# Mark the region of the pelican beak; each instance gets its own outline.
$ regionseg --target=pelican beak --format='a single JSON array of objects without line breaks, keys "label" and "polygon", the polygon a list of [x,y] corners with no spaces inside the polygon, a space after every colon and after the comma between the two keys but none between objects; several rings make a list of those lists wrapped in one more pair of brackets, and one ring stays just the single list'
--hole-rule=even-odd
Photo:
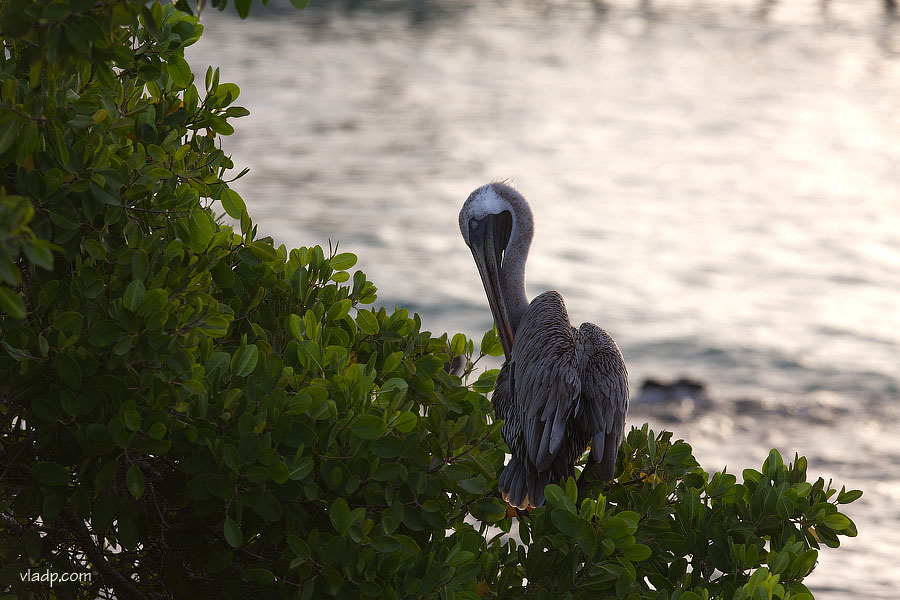
[{"label": "pelican beak", "polygon": [[[513,342],[513,333],[500,281],[500,272],[503,252],[509,237],[509,223],[503,221],[504,216],[491,214],[478,221],[470,221],[468,241],[482,281],[505,355],[506,360],[510,359]],[[508,232],[504,236],[503,231]]]}]

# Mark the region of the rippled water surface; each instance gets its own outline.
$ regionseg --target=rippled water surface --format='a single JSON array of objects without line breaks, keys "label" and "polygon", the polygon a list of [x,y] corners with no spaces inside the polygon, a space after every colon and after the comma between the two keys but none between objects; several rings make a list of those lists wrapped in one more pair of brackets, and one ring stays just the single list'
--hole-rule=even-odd
[{"label": "rippled water surface", "polygon": [[[556,288],[564,295],[573,322],[596,321],[616,338],[628,362],[634,393],[644,378],[687,375],[708,381],[719,409],[673,428],[695,446],[703,465],[741,469],[773,447],[809,455],[811,471],[867,491],[849,514],[859,522],[860,536],[838,552],[826,552],[811,583],[820,598],[846,598],[851,591],[872,598],[894,598],[900,578],[895,562],[900,545],[888,538],[900,523],[900,301],[900,23],[883,16],[881,0],[579,2],[410,0],[338,3],[301,12],[256,6],[248,22],[210,10],[204,13],[205,36],[187,55],[198,73],[213,63],[243,90],[239,103],[252,111],[223,146],[250,174],[236,183],[261,231],[290,247],[335,241],[360,256],[359,265],[379,287],[379,303],[418,310],[428,329],[481,335],[491,320],[477,272],[457,229],[457,213],[469,191],[490,180],[509,178],[532,203],[537,227],[528,268],[529,295]],[[746,396],[784,409],[739,415],[732,402]],[[804,414],[827,414],[811,426]]]}]

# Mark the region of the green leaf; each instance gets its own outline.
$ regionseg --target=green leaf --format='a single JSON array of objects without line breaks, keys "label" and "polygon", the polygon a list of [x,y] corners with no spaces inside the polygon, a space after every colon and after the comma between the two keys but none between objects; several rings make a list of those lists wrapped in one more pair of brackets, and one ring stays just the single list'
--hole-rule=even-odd
[{"label": "green leaf", "polygon": [[779,574],[783,572],[790,564],[790,553],[785,550],[777,552],[770,552],[768,563],[772,573]]},{"label": "green leaf", "polygon": [[488,490],[485,481],[480,477],[471,477],[473,478],[464,479],[459,482],[460,487],[467,492],[474,495],[482,495]]},{"label": "green leaf", "polygon": [[118,471],[118,460],[114,457],[100,469],[95,476],[94,483],[95,487],[99,490],[107,488],[113,485]]},{"label": "green leaf", "polygon": [[804,552],[798,556],[791,562],[790,573],[795,576],[804,577],[812,571],[818,557],[818,551],[814,549],[811,549]]},{"label": "green leaf", "polygon": [[242,214],[246,212],[246,206],[241,196],[235,191],[229,188],[224,188],[222,191],[222,196],[221,201],[226,212],[229,216],[235,219],[240,219]]},{"label": "green leaf", "polygon": [[256,567],[247,569],[241,573],[241,580],[261,586],[268,586],[272,584],[275,578],[275,576],[273,572],[267,569]]},{"label": "green leaf", "polygon": [[51,222],[58,227],[64,230],[69,231],[77,230],[80,226],[78,215],[69,210],[59,207],[55,207],[48,210]]},{"label": "green leaf", "polygon": [[617,516],[605,518],[601,525],[601,536],[613,539],[622,538],[635,532],[637,528],[635,523]]},{"label": "green leaf", "polygon": [[229,545],[236,548],[242,545],[242,533],[240,527],[237,522],[236,522],[230,518],[226,518],[223,525],[223,531],[225,539]]},{"label": "green leaf", "polygon": [[215,226],[208,212],[198,208],[191,212],[189,220],[189,230],[194,242],[202,249],[206,249],[211,241]]},{"label": "green leaf", "polygon": [[286,482],[290,479],[291,474],[287,467],[286,463],[284,461],[280,461],[269,468],[270,475],[273,481],[278,484],[282,484]]},{"label": "green leaf", "polygon": [[3,122],[0,126],[0,153],[5,152],[12,144],[16,140],[19,124],[16,118],[12,115],[8,113],[8,117]]},{"label": "green leaf", "polygon": [[24,302],[21,296],[7,287],[0,285],[0,309],[4,310],[9,316],[15,319],[24,319],[27,313],[25,307]]},{"label": "green leaf", "polygon": [[598,542],[597,537],[597,533],[588,521],[582,518],[576,516],[576,530],[574,538],[577,544],[588,557],[592,557],[596,550]]},{"label": "green leaf", "polygon": [[423,372],[432,375],[443,369],[444,365],[444,361],[435,355],[427,354],[415,360],[416,372]]},{"label": "green leaf", "polygon": [[212,266],[210,270],[214,281],[223,289],[231,288],[235,282],[235,274],[230,265],[225,262],[219,262]]},{"label": "green leaf", "polygon": [[180,372],[190,371],[193,361],[191,355],[186,350],[178,348],[172,351],[167,358],[167,365],[170,370],[177,373]]},{"label": "green leaf", "polygon": [[761,480],[762,476],[760,472],[753,469],[744,469],[742,472],[742,477],[745,483],[757,483]]},{"label": "green leaf", "polygon": [[234,129],[224,118],[215,116],[209,116],[209,127],[218,134],[225,135],[230,135],[234,133]]},{"label": "green leaf", "polygon": [[373,335],[377,333],[379,329],[379,324],[374,314],[368,310],[359,310],[357,314],[356,322],[360,330],[367,335]]},{"label": "green leaf", "polygon": [[405,411],[399,415],[395,424],[395,428],[402,433],[408,433],[415,428],[418,418],[416,414],[410,411]]},{"label": "green leaf", "polygon": [[104,320],[94,324],[89,333],[89,342],[91,346],[99,348],[109,346],[118,340],[122,333],[117,323],[109,320]]},{"label": "green leaf", "polygon": [[389,459],[393,459],[400,455],[403,446],[401,438],[394,436],[386,436],[378,439],[373,443],[371,448],[373,453],[380,458]]},{"label": "green leaf", "polygon": [[104,260],[106,256],[106,250],[100,242],[94,239],[85,239],[83,243],[84,248],[93,259],[100,260]]},{"label": "green leaf", "polygon": [[664,462],[669,465],[677,465],[681,464],[690,456],[692,451],[691,446],[686,443],[679,441],[668,448],[665,455]]},{"label": "green leaf", "polygon": [[651,556],[652,552],[649,546],[642,544],[635,544],[630,546],[624,550],[623,555],[630,560],[634,562],[640,562],[646,560]]},{"label": "green leaf", "polygon": [[290,471],[290,480],[301,480],[305,478],[312,472],[314,465],[312,458],[308,457],[304,457],[295,462]]},{"label": "green leaf", "polygon": [[421,548],[414,539],[405,535],[398,535],[400,534],[394,536],[395,541],[397,541],[400,547],[400,550],[410,555],[415,556],[419,555],[421,552]]},{"label": "green leaf", "polygon": [[81,389],[82,383],[82,375],[81,370],[78,364],[72,357],[67,354],[58,354],[53,363],[53,367],[57,374],[68,387],[75,390]]},{"label": "green leaf", "polygon": [[[389,374],[398,368],[402,362],[403,358],[403,351],[396,351],[388,355],[384,362],[382,369],[382,373],[386,375]],[[381,389],[384,389],[383,385]]]},{"label": "green leaf", "polygon": [[220,351],[214,353],[208,358],[204,364],[204,370],[207,377],[214,377],[220,372],[227,372],[230,363],[231,357],[228,353]]},{"label": "green leaf", "polygon": [[545,495],[551,506],[564,509],[569,512],[575,513],[576,509],[574,504],[563,489],[559,485],[551,484],[545,487]]},{"label": "green leaf", "polygon": [[134,337],[129,335],[120,339],[113,348],[113,353],[117,356],[123,356],[129,352],[134,342]]},{"label": "green leaf", "polygon": [[165,434],[166,430],[167,430],[166,425],[162,422],[156,421],[158,422],[153,423],[147,431],[147,434],[152,438],[157,440],[161,440]]},{"label": "green leaf", "polygon": [[385,482],[405,475],[407,471],[405,469],[400,463],[394,462],[385,462],[379,466],[371,476],[373,480],[380,482]]},{"label": "green leaf", "polygon": [[330,259],[329,264],[331,268],[337,271],[342,271],[353,267],[357,262],[357,257],[355,254],[348,252],[344,252],[336,255]]},{"label": "green leaf", "polygon": [[123,303],[124,307],[134,312],[140,307],[144,300],[146,292],[143,282],[139,279],[135,279],[126,288],[123,298]]},{"label": "green leaf", "polygon": [[127,428],[132,431],[141,431],[141,413],[133,409],[124,411],[123,420]]},{"label": "green leaf", "polygon": [[311,556],[311,552],[308,543],[304,540],[293,534],[289,534],[287,537],[288,544],[295,557],[301,559],[306,559]]},{"label": "green leaf", "polygon": [[136,280],[144,280],[147,276],[149,272],[149,260],[146,252],[141,249],[137,249],[132,258],[132,273]]},{"label": "green leaf", "polygon": [[[167,453],[171,447],[171,443],[165,440],[149,438],[139,439],[135,444],[133,448],[137,451],[147,454],[161,455]],[[150,434],[154,433],[154,429],[158,426],[166,427],[160,423],[156,423],[150,427]]]},{"label": "green leaf", "polygon": [[75,50],[80,53],[84,54],[88,53],[90,46],[90,41],[85,37],[84,33],[79,26],[78,28],[77,23],[70,23],[64,26],[63,30],[67,39]]},{"label": "green leaf", "polygon": [[[15,264],[9,255],[4,244],[0,244],[0,280],[12,286],[16,287],[20,285],[22,281],[20,268]],[[2,285],[0,289],[5,289]]]},{"label": "green leaf", "polygon": [[349,299],[343,299],[330,306],[326,313],[326,321],[336,321],[340,320],[349,313],[352,303]]},{"label": "green leaf", "polygon": [[207,391],[202,382],[195,378],[182,382],[182,388],[190,394],[194,396],[204,396],[207,392]]},{"label": "green leaf", "polygon": [[[251,114],[249,110],[243,107],[233,106],[227,108],[225,112],[225,116],[229,118],[238,118],[248,116]],[[245,168],[243,172],[237,176],[240,177],[250,169]]]},{"label": "green leaf", "polygon": [[167,64],[169,76],[175,85],[176,89],[185,89],[190,85],[193,79],[193,75],[189,65],[183,57],[178,55],[169,56]]},{"label": "green leaf", "polygon": [[371,540],[370,544],[377,552],[386,553],[395,553],[400,547],[399,542],[392,536],[377,536]]},{"label": "green leaf", "polygon": [[301,10],[307,7],[309,3],[309,0],[290,0],[292,5],[296,8],[300,10]]},{"label": "green leaf", "polygon": [[571,538],[575,538],[578,534],[579,524],[580,517],[576,514],[563,509],[554,509],[551,513],[551,519],[553,523],[560,532]]},{"label": "green leaf", "polygon": [[578,498],[578,491],[576,482],[574,478],[570,476],[566,479],[565,484],[565,492],[567,497],[571,500],[573,507]]},{"label": "green leaf", "polygon": [[379,437],[385,433],[386,429],[386,423],[380,418],[373,415],[363,415],[351,425],[351,432],[358,437],[364,439],[374,439]]},{"label": "green leaf", "polygon": [[116,193],[112,193],[106,188],[99,186],[92,182],[90,185],[92,196],[97,200],[106,205],[113,206],[118,206],[122,204],[122,200]]},{"label": "green leaf", "polygon": [[489,330],[483,335],[480,348],[482,353],[492,356],[499,356],[503,355],[503,348],[495,326],[493,329]]},{"label": "green leaf", "polygon": [[823,522],[826,526],[834,530],[840,531],[848,527],[851,523],[850,519],[840,513],[834,513],[824,517]]},{"label": "green leaf", "polygon": [[303,321],[299,316],[295,314],[291,314],[288,318],[288,329],[297,341],[304,339],[303,332]]},{"label": "green leaf", "polygon": [[776,509],[777,513],[783,520],[788,520],[792,517],[794,508],[792,501],[787,495],[783,495],[778,498]]},{"label": "green leaf", "polygon": [[64,332],[70,333],[82,330],[81,329],[81,324],[83,320],[83,316],[78,311],[66,311],[57,315],[53,323],[54,328]]},{"label": "green leaf", "polygon": [[53,267],[53,256],[51,251],[44,240],[39,240],[35,242],[27,242],[23,244],[23,249],[29,261],[45,270],[52,271]]},{"label": "green leaf", "polygon": [[795,581],[788,586],[791,593],[791,600],[815,600],[809,589],[803,584],[798,581]]},{"label": "green leaf", "polygon": [[64,467],[56,463],[42,461],[32,465],[31,470],[32,474],[38,481],[47,485],[56,486],[61,486],[69,483],[70,476]]},{"label": "green leaf", "polygon": [[472,389],[476,392],[484,394],[493,390],[495,386],[496,380],[499,374],[500,369],[488,369],[481,373],[475,383],[473,384]]},{"label": "green leaf", "polygon": [[162,22],[161,17],[161,13],[158,8],[156,12],[146,5],[145,4],[141,8],[142,23],[149,33],[157,40],[162,41],[163,35],[160,29]]},{"label": "green leaf", "polygon": [[240,377],[244,377],[253,372],[257,364],[259,356],[258,349],[255,344],[248,344],[247,346],[239,350],[235,354],[231,362],[231,370],[234,375]]},{"label": "green leaf", "polygon": [[144,493],[145,485],[143,475],[140,469],[136,465],[131,465],[126,474],[126,484],[129,491],[135,498],[141,498]]},{"label": "green leaf", "polygon": [[[25,553],[30,559],[35,560],[39,558],[41,554],[42,537],[41,536],[37,529],[29,529],[23,534],[23,538]],[[15,600],[11,598],[8,600]]]},{"label": "green leaf", "polygon": [[332,525],[336,531],[342,535],[346,534],[350,524],[350,510],[346,501],[342,497],[337,497],[332,503],[329,510],[329,518]]},{"label": "green leaf", "polygon": [[153,317],[161,312],[168,302],[168,293],[166,289],[162,288],[155,288],[146,293],[144,299],[139,308],[138,313],[142,316],[149,318]]},{"label": "green leaf", "polygon": [[774,479],[776,472],[777,472],[784,467],[783,459],[780,454],[776,449],[771,449],[768,457],[762,467],[762,474]]},{"label": "green leaf", "polygon": [[386,392],[394,390],[405,392],[408,388],[409,384],[403,379],[399,377],[393,377],[385,381],[381,386],[381,391]]},{"label": "green leaf", "polygon": [[860,490],[848,490],[850,491],[843,492],[838,495],[837,502],[840,504],[847,504],[853,502],[862,496],[863,492]]},{"label": "green leaf", "polygon": [[461,333],[456,333],[453,337],[450,345],[451,357],[454,357],[464,355],[466,351],[467,339],[465,335]]}]

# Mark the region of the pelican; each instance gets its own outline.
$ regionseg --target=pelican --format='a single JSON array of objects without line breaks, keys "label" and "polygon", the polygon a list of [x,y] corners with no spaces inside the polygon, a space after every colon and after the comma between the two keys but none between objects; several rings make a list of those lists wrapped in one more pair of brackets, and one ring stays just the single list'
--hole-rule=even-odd
[{"label": "pelican", "polygon": [[588,468],[593,464],[599,477],[605,481],[613,478],[618,447],[622,440],[628,400],[627,372],[623,357],[613,339],[599,326],[585,322],[578,328],[571,326],[562,296],[557,291],[547,291],[528,301],[525,288],[525,265],[533,235],[533,217],[528,203],[518,191],[504,183],[490,183],[472,191],[459,213],[459,228],[475,259],[506,358],[497,378],[491,401],[496,417],[503,420],[501,432],[513,455],[499,477],[498,488],[505,501],[520,510],[540,506],[545,502],[544,487],[574,474],[574,462],[591,446]]}]

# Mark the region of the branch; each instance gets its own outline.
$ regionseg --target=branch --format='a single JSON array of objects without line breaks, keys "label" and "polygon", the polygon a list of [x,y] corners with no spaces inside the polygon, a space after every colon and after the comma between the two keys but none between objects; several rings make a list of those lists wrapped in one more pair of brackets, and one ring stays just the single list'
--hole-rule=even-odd
[{"label": "branch", "polygon": [[70,509],[66,509],[61,516],[70,527],[76,538],[80,543],[87,557],[103,578],[115,588],[117,598],[124,600],[148,600],[147,596],[137,588],[134,581],[126,577],[107,561],[105,555],[96,545],[84,522],[79,515]]}]

